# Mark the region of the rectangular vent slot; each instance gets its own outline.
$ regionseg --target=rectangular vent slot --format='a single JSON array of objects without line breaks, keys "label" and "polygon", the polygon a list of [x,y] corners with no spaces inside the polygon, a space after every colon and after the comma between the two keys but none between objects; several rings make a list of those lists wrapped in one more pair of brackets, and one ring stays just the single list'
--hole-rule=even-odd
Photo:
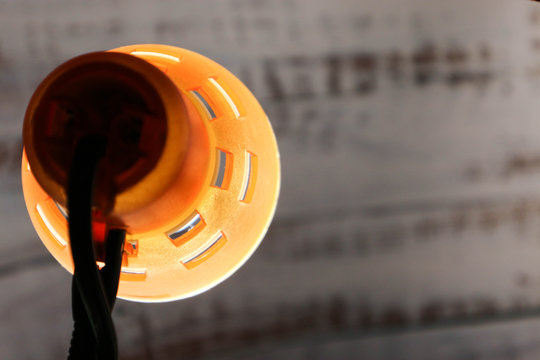
[{"label": "rectangular vent slot", "polygon": [[[126,266],[122,266],[121,269],[121,280],[126,281],[143,281],[146,279],[147,273],[147,269],[145,268],[131,268]],[[106,264],[102,261],[96,261],[96,264],[100,270],[104,268]]]},{"label": "rectangular vent slot", "polygon": [[146,278],[147,274],[147,270],[144,268],[136,268],[122,267],[121,270],[121,280],[128,281],[144,281]]},{"label": "rectangular vent slot", "polygon": [[257,176],[258,161],[257,156],[246,150],[245,163],[245,167],[243,183],[240,194],[240,201],[248,203],[251,202],[254,192],[255,185]]},{"label": "rectangular vent slot", "polygon": [[216,88],[226,101],[237,119],[240,117],[240,113],[238,109],[233,101],[229,95],[217,81],[213,78],[208,78],[209,82]]},{"label": "rectangular vent slot", "polygon": [[68,218],[67,209],[66,209],[58,203],[56,202],[54,202],[57,208],[65,219],[68,220]]},{"label": "rectangular vent slot", "polygon": [[200,264],[205,261],[212,256],[226,243],[226,239],[222,231],[220,231],[201,247],[194,252],[183,259],[181,261],[183,265],[190,269]]},{"label": "rectangular vent slot", "polygon": [[180,62],[180,58],[171,55],[148,51],[134,51],[129,54],[142,57],[151,57],[158,58],[173,62],[178,63]]},{"label": "rectangular vent slot", "polygon": [[202,106],[204,108],[207,115],[209,119],[213,120],[217,117],[214,111],[208,102],[202,94],[197,90],[193,90],[189,92],[194,95],[194,97]]},{"label": "rectangular vent slot", "polygon": [[134,240],[130,239],[131,240],[126,240],[124,246],[124,254],[128,255],[129,256],[137,256],[138,252],[138,240]]},{"label": "rectangular vent slot", "polygon": [[232,175],[233,161],[233,157],[232,153],[219,149],[217,149],[216,158],[216,165],[212,182],[212,186],[217,187],[223,189],[228,189]]},{"label": "rectangular vent slot", "polygon": [[172,242],[177,246],[181,245],[199,233],[205,225],[205,223],[200,214],[196,210],[187,220],[178,226],[168,232],[167,235]]},{"label": "rectangular vent slot", "polygon": [[41,205],[37,203],[36,207],[36,211],[43,224],[48,231],[55,240],[57,241],[60,246],[65,247],[67,246],[67,242],[57,231],[50,222],[48,218],[46,217],[43,209]]},{"label": "rectangular vent slot", "polygon": [[122,273],[127,274],[137,274],[141,275],[142,274],[146,274],[146,269],[139,269],[122,267],[121,270]]}]

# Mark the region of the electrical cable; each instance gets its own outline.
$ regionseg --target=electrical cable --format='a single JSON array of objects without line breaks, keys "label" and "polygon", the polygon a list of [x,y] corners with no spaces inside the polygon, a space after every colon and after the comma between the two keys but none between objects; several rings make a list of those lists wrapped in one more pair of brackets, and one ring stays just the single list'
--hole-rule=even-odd
[{"label": "electrical cable", "polygon": [[69,173],[67,201],[68,205],[69,225],[69,234],[74,265],[74,270],[72,292],[72,302],[74,329],[68,359],[72,360],[89,359],[117,359],[118,355],[116,335],[111,315],[111,311],[115,301],[118,286],[125,232],[120,229],[110,229],[106,239],[106,266],[100,271],[96,263],[92,233],[92,204],[94,183],[98,165],[105,152],[106,139],[99,137],[85,137],[79,141],[75,150],[71,169]]}]

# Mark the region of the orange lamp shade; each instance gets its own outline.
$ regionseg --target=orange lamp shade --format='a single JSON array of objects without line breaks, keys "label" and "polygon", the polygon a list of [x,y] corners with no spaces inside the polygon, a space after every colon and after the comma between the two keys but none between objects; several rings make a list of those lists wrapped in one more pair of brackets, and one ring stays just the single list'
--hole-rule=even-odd
[{"label": "orange lamp shade", "polygon": [[26,204],[32,223],[44,244],[62,266],[73,272],[67,225],[68,221],[66,193],[69,169],[76,140],[90,134],[108,138],[104,159],[100,163],[95,183],[93,228],[97,257],[100,261],[100,244],[108,227],[121,227],[127,231],[118,295],[125,299],[146,302],[170,301],[196,295],[223,281],[240,267],[253,253],[267,230],[276,207],[280,183],[280,169],[278,148],[269,120],[253,95],[234,75],[210,59],[185,49],[161,45],[133,45],[79,56],[59,66],[38,86],[27,108],[23,130],[22,184]]}]

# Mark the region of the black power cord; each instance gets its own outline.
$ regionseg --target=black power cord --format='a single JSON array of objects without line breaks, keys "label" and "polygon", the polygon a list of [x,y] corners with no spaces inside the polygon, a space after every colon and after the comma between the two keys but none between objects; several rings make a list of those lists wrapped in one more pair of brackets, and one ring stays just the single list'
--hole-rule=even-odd
[{"label": "black power cord", "polygon": [[98,165],[105,152],[106,139],[99,137],[85,137],[79,141],[76,147],[69,176],[67,197],[69,221],[69,234],[74,265],[74,271],[72,287],[72,307],[74,326],[68,360],[105,359],[117,360],[118,356],[117,340],[111,313],[116,297],[119,280],[125,234],[125,230],[119,229],[112,229],[107,233],[105,248],[105,265],[100,271],[96,263],[92,232],[92,204],[94,184]]}]

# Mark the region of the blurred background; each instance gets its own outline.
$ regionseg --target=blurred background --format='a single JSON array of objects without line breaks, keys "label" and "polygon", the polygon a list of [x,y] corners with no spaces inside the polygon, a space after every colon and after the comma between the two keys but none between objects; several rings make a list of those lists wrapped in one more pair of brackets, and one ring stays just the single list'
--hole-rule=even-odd
[{"label": "blurred background", "polygon": [[484,0],[453,1],[437,0],[202,0],[198,1],[146,0],[0,0],[0,359],[65,359],[71,332],[71,278],[47,252],[36,235],[26,213],[20,183],[21,128],[27,102],[38,83],[57,65],[82,53],[136,43],[165,43],[200,52],[232,70],[257,96],[276,130],[282,161],[282,190],[275,220],[257,252],[235,275],[210,291],[186,300],[161,304],[140,304],[119,300],[114,312],[122,360],[187,359],[534,359],[540,358],[540,65],[540,4],[524,1]]}]

